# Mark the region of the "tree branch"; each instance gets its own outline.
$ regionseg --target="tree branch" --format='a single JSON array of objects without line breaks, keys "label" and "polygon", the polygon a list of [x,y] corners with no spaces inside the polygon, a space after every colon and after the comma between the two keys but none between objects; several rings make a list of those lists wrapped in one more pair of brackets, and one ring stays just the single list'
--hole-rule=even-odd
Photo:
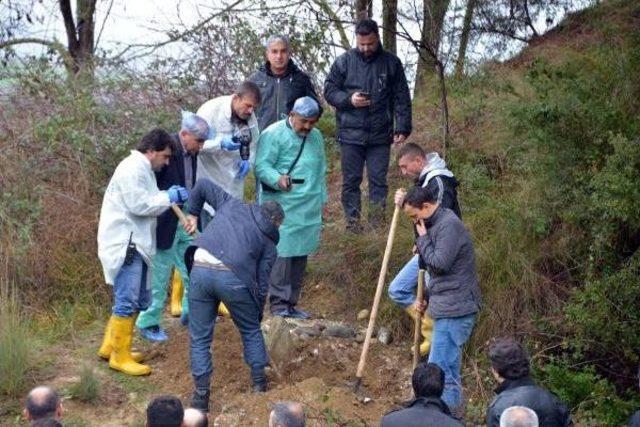
[{"label": "tree branch", "polygon": [[59,0],[60,11],[62,15],[63,19],[68,42],[68,47],[72,57],[77,50],[79,46],[79,41],[76,32],[76,26],[73,18],[72,9],[70,4],[70,0]]},{"label": "tree branch", "polygon": [[0,41],[0,49],[4,49],[13,46],[23,44],[38,44],[46,46],[55,51],[61,58],[65,64],[66,68],[72,66],[72,59],[70,56],[68,51],[64,45],[56,40],[50,40],[28,37],[23,38],[18,38],[4,41]]},{"label": "tree branch", "polygon": [[333,9],[328,5],[326,1],[322,0],[310,0],[315,4],[329,17],[330,21],[334,23],[338,32],[340,36],[340,41],[342,46],[345,50],[349,50],[351,48],[351,44],[347,36],[342,22]]}]

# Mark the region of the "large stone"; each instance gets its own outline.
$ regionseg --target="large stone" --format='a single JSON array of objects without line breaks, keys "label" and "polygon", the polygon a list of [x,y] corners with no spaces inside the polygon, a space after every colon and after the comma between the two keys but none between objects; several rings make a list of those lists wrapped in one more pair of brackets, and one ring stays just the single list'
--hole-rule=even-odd
[{"label": "large stone", "polygon": [[295,356],[296,349],[296,345],[291,334],[291,327],[281,316],[275,316],[270,320],[269,331],[265,336],[265,342],[272,365],[280,372],[286,367]]},{"label": "large stone", "polygon": [[331,324],[327,325],[325,329],[321,332],[324,336],[344,338],[353,338],[355,335],[355,330],[349,326],[340,323]]},{"label": "large stone", "polygon": [[360,311],[359,311],[357,315],[357,320],[361,321],[369,318],[370,313],[368,309],[364,309]]},{"label": "large stone", "polygon": [[390,332],[388,328],[384,327],[380,327],[377,334],[377,338],[379,342],[385,345],[389,345],[392,341],[392,337]]},{"label": "large stone", "polygon": [[297,335],[302,336],[302,335],[306,335],[309,337],[316,337],[321,335],[321,331],[320,328],[315,325],[311,326],[299,326],[295,328],[292,332]]}]

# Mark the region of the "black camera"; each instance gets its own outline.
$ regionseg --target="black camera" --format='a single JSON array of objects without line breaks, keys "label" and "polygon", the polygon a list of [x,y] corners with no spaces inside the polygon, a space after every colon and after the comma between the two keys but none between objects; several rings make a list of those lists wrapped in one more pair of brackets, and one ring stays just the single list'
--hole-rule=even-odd
[{"label": "black camera", "polygon": [[242,160],[248,160],[250,156],[250,144],[252,139],[250,129],[245,126],[236,129],[232,138],[233,142],[240,144],[239,154]]}]

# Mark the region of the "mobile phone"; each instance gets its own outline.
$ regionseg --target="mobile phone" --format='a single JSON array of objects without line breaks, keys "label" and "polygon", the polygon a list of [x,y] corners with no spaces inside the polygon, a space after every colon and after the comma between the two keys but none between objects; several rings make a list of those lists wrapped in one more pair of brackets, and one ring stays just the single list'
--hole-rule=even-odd
[{"label": "mobile phone", "polygon": [[292,185],[291,178],[292,177],[288,176],[287,175],[286,180],[287,189],[291,189]]},{"label": "mobile phone", "polygon": [[360,96],[365,97],[363,98],[371,99],[371,94],[368,92],[359,92]]}]

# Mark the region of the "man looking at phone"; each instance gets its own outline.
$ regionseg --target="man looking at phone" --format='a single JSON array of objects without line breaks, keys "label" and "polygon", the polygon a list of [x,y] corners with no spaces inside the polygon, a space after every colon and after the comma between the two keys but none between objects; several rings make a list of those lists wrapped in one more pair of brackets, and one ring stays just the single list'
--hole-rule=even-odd
[{"label": "man looking at phone", "polygon": [[347,222],[347,229],[354,232],[360,231],[361,194],[360,188],[366,163],[369,185],[369,223],[374,226],[382,223],[388,188],[386,177],[388,170],[391,143],[403,144],[412,130],[410,94],[401,60],[381,47],[377,22],[366,18],[357,24],[355,28],[357,47],[339,56],[333,64],[324,86],[324,95],[328,103],[336,108],[337,136],[341,149],[341,161],[343,177],[342,202]]},{"label": "man looking at phone", "polygon": [[277,122],[267,128],[261,135],[256,161],[255,175],[260,182],[260,203],[269,200],[277,201],[282,207],[285,213],[285,218],[280,228],[280,240],[277,247],[278,256],[271,272],[269,291],[270,310],[273,315],[306,319],[311,315],[296,308],[301,292],[303,274],[306,268],[307,256],[317,250],[319,244],[322,221],[322,208],[327,199],[326,182],[325,177],[327,168],[322,134],[314,127],[320,116],[320,107],[312,97],[303,97],[296,100],[287,119]]}]

